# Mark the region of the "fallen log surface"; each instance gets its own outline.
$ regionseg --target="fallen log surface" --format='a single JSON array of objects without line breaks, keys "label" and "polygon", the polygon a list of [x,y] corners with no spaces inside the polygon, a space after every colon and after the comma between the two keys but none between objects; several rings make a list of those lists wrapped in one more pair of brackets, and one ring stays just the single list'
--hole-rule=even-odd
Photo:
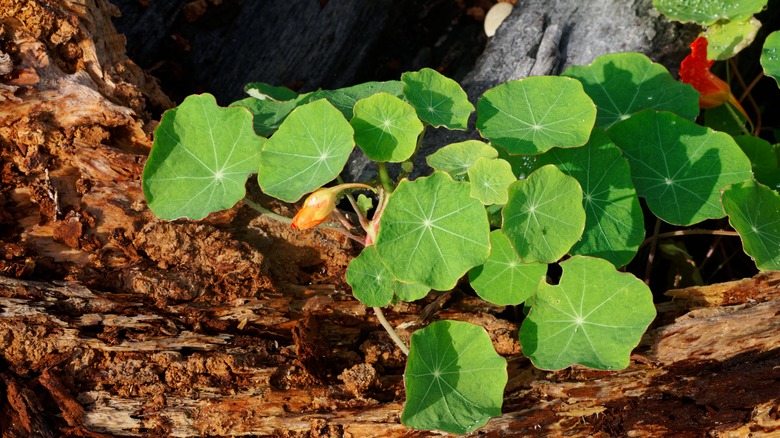
[{"label": "fallen log surface", "polygon": [[[0,5],[0,59],[11,59],[10,71],[0,76],[0,428],[5,437],[112,436],[431,436],[437,433],[407,430],[398,422],[403,404],[403,357],[365,308],[351,297],[342,275],[355,250],[346,238],[320,230],[298,232],[262,217],[242,205],[198,222],[155,220],[144,202],[139,180],[154,126],[147,109],[172,105],[153,80],[124,55],[123,39],[109,21],[115,10],[104,0],[1,0]],[[447,318],[478,323],[487,329],[498,352],[509,359],[509,379],[502,417],[491,420],[480,432],[490,436],[537,435],[647,436],[756,435],[780,432],[778,408],[780,273],[767,273],[732,283],[670,292],[675,300],[659,305],[659,316],[624,371],[597,371],[576,367],[558,372],[536,371],[520,353],[517,322],[506,319],[503,307],[492,306],[459,291],[393,307],[387,315],[404,339],[432,320]],[[563,54],[544,69],[564,66],[581,42],[575,26],[555,19],[554,11],[572,12],[556,2],[543,14],[541,2],[525,2],[512,18],[521,31],[536,4],[538,52]],[[593,38],[633,41],[610,27],[606,14]],[[627,11],[647,10],[649,0],[629,4]],[[267,204],[281,214],[292,215],[290,205]]]}]

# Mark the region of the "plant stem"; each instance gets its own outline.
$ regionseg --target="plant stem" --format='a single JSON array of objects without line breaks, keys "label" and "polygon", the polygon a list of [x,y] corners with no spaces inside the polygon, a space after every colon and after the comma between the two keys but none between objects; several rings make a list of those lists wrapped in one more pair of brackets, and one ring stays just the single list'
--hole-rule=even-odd
[{"label": "plant stem", "polygon": [[[293,219],[274,213],[274,212],[251,200],[247,196],[242,200],[252,208],[261,213],[268,216],[277,221],[286,224],[291,224]],[[337,223],[331,222],[323,222],[314,228],[333,230],[359,243],[363,244],[363,241],[359,239]]]},{"label": "plant stem", "polygon": [[252,208],[259,212],[272,218],[278,221],[287,224],[292,224],[292,219],[275,213],[272,211],[267,209],[261,205],[251,200],[247,196],[242,200]]},{"label": "plant stem", "polygon": [[[347,192],[345,196],[346,196],[348,200],[356,214],[359,222],[362,228],[367,232],[368,232],[369,225],[368,221],[366,217],[360,209],[355,199],[351,194],[352,193]],[[337,180],[339,184],[345,184],[341,176],[337,176]]]},{"label": "plant stem", "polygon": [[388,173],[386,163],[384,162],[378,162],[378,174],[383,187],[387,193],[392,193],[393,187],[392,181]]},{"label": "plant stem", "polygon": [[391,338],[405,355],[408,356],[409,354],[409,349],[400,338],[393,328],[386,319],[380,307],[372,307],[375,313],[380,322],[380,323],[387,332]]},{"label": "plant stem", "polygon": [[640,244],[639,249],[640,249],[653,241],[676,236],[697,235],[707,235],[730,236],[739,236],[739,233],[735,231],[718,230],[696,229],[691,229],[687,230],[680,230],[663,233],[652,236],[646,239]]},{"label": "plant stem", "polygon": [[651,241],[651,247],[646,266],[646,270],[644,283],[649,286],[656,249],[657,245],[660,228],[661,224],[661,220],[657,218],[656,222],[653,235],[649,240]]}]

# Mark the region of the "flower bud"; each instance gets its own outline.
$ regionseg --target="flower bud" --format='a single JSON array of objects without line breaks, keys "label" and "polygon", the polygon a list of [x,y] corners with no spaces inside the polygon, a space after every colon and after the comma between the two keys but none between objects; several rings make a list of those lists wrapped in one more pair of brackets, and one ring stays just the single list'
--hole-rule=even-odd
[{"label": "flower bud", "polygon": [[305,201],[302,208],[294,217],[292,223],[292,228],[303,230],[313,227],[325,221],[330,214],[335,208],[336,204],[335,200],[338,193],[337,187],[332,188],[321,188],[313,192]]}]

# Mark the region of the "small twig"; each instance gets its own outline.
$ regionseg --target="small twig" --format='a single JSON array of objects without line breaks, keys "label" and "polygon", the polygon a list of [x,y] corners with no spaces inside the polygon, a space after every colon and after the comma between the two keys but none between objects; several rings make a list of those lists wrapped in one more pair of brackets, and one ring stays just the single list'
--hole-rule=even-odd
[{"label": "small twig", "polygon": [[380,323],[387,332],[391,338],[405,355],[408,356],[409,354],[409,348],[405,344],[400,338],[393,328],[386,319],[380,307],[372,307],[375,313],[380,322]]},{"label": "small twig", "polygon": [[652,272],[652,268],[654,260],[657,244],[661,223],[660,218],[656,222],[653,235],[650,239],[651,239],[651,246],[646,266],[646,271],[644,283],[649,286],[650,281],[650,277]]},{"label": "small twig", "polygon": [[735,231],[718,230],[696,229],[690,229],[688,230],[678,230],[654,235],[646,239],[640,244],[639,249],[654,241],[671,237],[691,235],[707,235],[730,236],[734,236],[738,237],[739,233]]},{"label": "small twig", "polygon": [[752,90],[757,84],[764,76],[763,71],[760,71],[756,77],[751,81],[751,83],[746,86],[742,94],[738,100],[741,104],[743,102],[745,98],[749,95]]}]

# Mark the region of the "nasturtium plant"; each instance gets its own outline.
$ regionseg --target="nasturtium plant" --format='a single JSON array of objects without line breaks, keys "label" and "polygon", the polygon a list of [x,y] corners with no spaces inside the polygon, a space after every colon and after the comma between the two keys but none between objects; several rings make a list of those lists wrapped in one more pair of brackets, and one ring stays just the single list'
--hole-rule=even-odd
[{"label": "nasturtium plant", "polygon": [[558,285],[542,283],[536,291],[533,306],[521,329],[520,339],[524,354],[528,356],[536,366],[543,369],[558,370],[574,364],[579,364],[600,369],[622,369],[628,365],[630,351],[638,344],[642,335],[656,315],[650,291],[643,282],[631,274],[618,272],[608,261],[592,257],[574,256],[560,264],[563,271]]},{"label": "nasturtium plant", "polygon": [[498,158],[499,154],[496,149],[482,142],[475,140],[468,140],[463,142],[453,143],[444,147],[433,153],[426,158],[427,164],[435,170],[439,170],[447,173],[457,180],[463,180],[467,178],[467,171],[472,166],[481,158],[488,158],[486,159]]},{"label": "nasturtium plant", "polygon": [[412,395],[408,396],[401,420],[406,426],[417,429],[436,429],[452,433],[463,434],[473,431],[487,423],[490,418],[500,415],[504,388],[507,382],[506,360],[496,353],[489,336],[484,328],[466,322],[450,321],[438,321],[412,334],[411,347],[404,376],[406,388]]},{"label": "nasturtium plant", "polygon": [[165,113],[155,132],[155,147],[150,154],[143,172],[143,189],[150,209],[160,218],[170,220],[185,217],[198,220],[213,212],[231,208],[245,196],[245,181],[249,175],[257,170],[260,150],[265,142],[264,138],[256,136],[253,130],[251,114],[244,108],[223,108],[218,106],[214,97],[209,94],[188,96],[180,106]]},{"label": "nasturtium plant", "polygon": [[745,20],[762,10],[767,5],[767,0],[746,0],[734,1],[712,0],[653,0],[653,5],[661,12],[671,18],[683,22],[694,22],[701,25],[711,25],[720,21],[739,20]]},{"label": "nasturtium plant", "polygon": [[542,263],[523,263],[513,249],[509,240],[502,230],[498,229],[491,232],[490,236],[491,252],[485,263],[470,270],[469,277],[470,284],[481,298],[498,305],[519,305],[532,296],[539,282],[544,278],[547,271],[547,265]]},{"label": "nasturtium plant", "polygon": [[488,90],[478,102],[478,115],[476,125],[482,136],[505,149],[511,154],[539,154],[553,147],[576,147],[584,145],[594,124],[596,116],[596,108],[592,101],[584,91],[581,83],[574,79],[563,77],[539,76],[508,82]]},{"label": "nasturtium plant", "polygon": [[586,66],[572,66],[561,74],[580,80],[585,91],[598,108],[596,126],[607,129],[617,122],[627,119],[633,114],[645,109],[674,112],[680,116],[693,121],[699,113],[698,100],[699,95],[693,87],[674,79],[664,67],[651,61],[647,56],[639,53],[614,53],[601,56]]},{"label": "nasturtium plant", "polygon": [[539,165],[554,164],[564,173],[573,177],[580,183],[583,191],[583,204],[586,215],[585,229],[581,239],[575,243],[571,250],[571,254],[589,255],[600,257],[609,261],[618,267],[626,265],[633,258],[644,238],[644,222],[642,210],[632,180],[628,163],[619,150],[602,129],[593,129],[588,145],[581,148],[567,149],[554,149],[539,157]]},{"label": "nasturtium plant", "polygon": [[563,257],[582,236],[586,220],[586,216],[582,204],[582,189],[576,179],[563,173],[553,165],[547,165],[536,170],[527,179],[514,182],[509,188],[508,202],[503,210],[503,229],[521,260],[527,263],[532,262],[552,263]]},{"label": "nasturtium plant", "polygon": [[506,161],[502,159],[494,159],[480,158],[468,170],[468,174],[471,187],[471,195],[482,203],[487,205],[494,204],[506,204],[508,197],[507,189],[509,185],[514,182],[516,178],[512,171],[511,165]]},{"label": "nasturtium plant", "polygon": [[766,39],[763,47],[760,62],[766,75],[771,77],[780,83],[780,31],[774,31]]},{"label": "nasturtium plant", "polygon": [[731,136],[703,127],[671,113],[650,111],[645,110],[613,126],[608,132],[610,137],[621,149],[630,164],[632,178],[639,196],[645,198],[651,211],[660,218],[672,224],[689,225],[708,219],[724,217],[720,202],[720,191],[730,184],[752,178],[750,162]]},{"label": "nasturtium plant", "polygon": [[[561,77],[534,77],[508,82],[487,91],[477,102],[476,130],[466,141],[445,145],[425,158],[433,173],[411,180],[410,175],[427,127],[466,129],[474,108],[458,83],[429,68],[403,74],[399,80],[303,93],[259,82],[246,85],[249,96],[222,109],[211,95],[192,96],[163,115],[143,176],[143,188],[150,209],[162,219],[198,219],[241,202],[302,232],[313,227],[333,229],[364,247],[349,264],[345,276],[355,298],[373,309],[381,325],[408,359],[405,376],[406,404],[401,420],[407,427],[467,434],[500,414],[507,366],[482,327],[462,322],[439,320],[411,334],[411,351],[384,316],[382,308],[433,296],[456,287],[499,306],[523,306],[527,313],[518,332],[523,351],[538,368],[559,369],[575,364],[601,369],[622,369],[655,315],[650,289],[633,272],[646,263],[628,263],[671,247],[689,263],[693,259],[681,241],[692,224],[727,216],[759,270],[780,269],[780,147],[751,134],[753,123],[726,82],[709,71],[714,61],[706,57],[707,39],[699,36],[679,72],[683,82],[675,81],[664,67],[637,53],[615,53],[596,58],[590,65],[570,67]],[[753,16],[766,2],[750,1],[718,8],[715,0],[655,0],[660,7],[703,24],[721,57],[735,52],[746,43]],[[308,194],[293,219],[275,214],[246,195],[246,182],[254,173],[261,192],[280,201],[295,202]],[[342,171],[356,145],[376,164],[376,179],[344,182]],[[761,62],[767,74],[778,78],[778,34],[771,34],[765,44]],[[658,233],[661,220],[678,227],[673,241]],[[652,237],[645,232],[645,216],[658,224]],[[733,235],[731,231],[696,229],[696,233]],[[705,109],[702,126],[695,123],[700,107]],[[340,211],[349,204],[354,212]]]},{"label": "nasturtium plant", "polygon": [[258,177],[259,185],[266,194],[288,202],[296,201],[304,194],[312,191],[337,177],[345,165],[354,147],[354,130],[342,114],[325,99],[320,99],[297,108],[287,117],[278,130],[265,144],[261,153]]},{"label": "nasturtium plant", "polygon": [[761,26],[761,22],[751,16],[750,18],[743,20],[729,21],[722,23],[718,22],[708,27],[704,34],[709,42],[707,51],[709,59],[718,60],[726,60],[733,57],[742,50],[750,45],[755,38]]},{"label": "nasturtium plant", "polygon": [[745,252],[754,259],[758,268],[762,270],[780,270],[780,194],[754,181],[749,180],[729,186],[723,193],[723,205],[731,224],[740,234],[743,241]]},{"label": "nasturtium plant", "polygon": [[450,129],[467,129],[469,115],[474,111],[473,105],[469,102],[468,97],[458,83],[429,68],[425,68],[417,72],[409,72],[402,75],[401,80],[404,84],[403,93],[406,98],[416,110],[420,119],[434,127],[444,126]]},{"label": "nasturtium plant", "polygon": [[401,181],[384,209],[375,248],[396,278],[403,282],[422,284],[436,290],[449,290],[472,267],[482,264],[489,256],[489,226],[486,212],[481,202],[471,197],[469,184],[455,181],[445,173],[436,171],[430,176],[411,181]]},{"label": "nasturtium plant", "polygon": [[368,158],[377,162],[401,162],[408,159],[416,149],[418,136],[423,132],[423,125],[417,117],[413,107],[400,99],[385,92],[381,92],[360,100],[355,104],[353,117],[350,122],[355,131],[355,141]]},{"label": "nasturtium plant", "polygon": [[403,84],[399,81],[387,81],[385,82],[369,82],[335,90],[318,90],[308,95],[304,103],[320,99],[326,99],[348,119],[352,119],[354,107],[359,100],[372,96],[379,93],[385,93],[399,98],[403,98]]}]

